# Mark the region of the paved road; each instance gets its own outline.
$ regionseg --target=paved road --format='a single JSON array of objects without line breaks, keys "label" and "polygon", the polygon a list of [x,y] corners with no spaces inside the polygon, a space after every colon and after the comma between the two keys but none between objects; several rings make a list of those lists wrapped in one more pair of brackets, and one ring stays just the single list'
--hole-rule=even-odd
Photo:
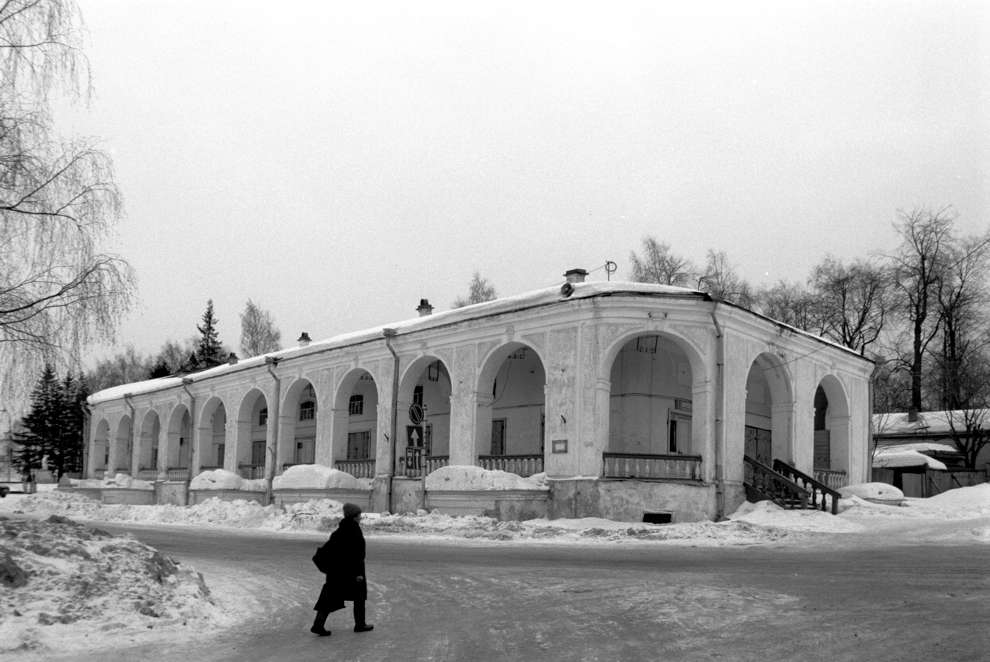
[{"label": "paved road", "polygon": [[307,633],[319,579],[309,559],[316,546],[311,539],[196,530],[111,527],[115,531],[130,530],[136,537],[203,571],[208,583],[236,569],[245,590],[259,597],[256,618],[210,641],[180,642],[164,651],[159,645],[123,650],[100,659],[207,660],[452,660],[562,660],[573,661],[660,660],[915,660],[942,661],[985,660],[990,653],[990,549],[986,545],[873,547],[856,549],[799,550],[792,547],[702,548],[659,546],[580,547],[411,541],[377,537],[368,538],[369,620],[377,626],[373,633],[353,634],[349,608],[330,617],[331,638],[319,638]]}]

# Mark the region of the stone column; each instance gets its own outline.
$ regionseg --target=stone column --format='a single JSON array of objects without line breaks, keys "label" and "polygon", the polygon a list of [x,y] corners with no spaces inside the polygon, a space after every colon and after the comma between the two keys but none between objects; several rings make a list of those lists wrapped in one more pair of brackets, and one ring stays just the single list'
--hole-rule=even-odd
[{"label": "stone column", "polygon": [[702,375],[694,381],[692,388],[691,421],[691,446],[687,453],[702,456],[702,479],[706,482],[712,482],[716,478],[715,455],[715,412],[714,401],[715,397],[714,388],[715,380],[709,379],[707,375]]},{"label": "stone column", "polygon": [[85,476],[92,479],[98,465],[102,460],[103,454],[102,444],[98,443],[97,433],[101,419],[99,416],[91,415],[90,422],[89,449]]},{"label": "stone column", "polygon": [[490,453],[492,440],[492,406],[494,399],[490,393],[485,394],[479,393],[475,393],[476,409],[476,442],[475,447],[478,455],[486,455]]},{"label": "stone column", "polygon": [[236,419],[228,415],[225,420],[224,433],[224,449],[223,466],[222,468],[233,473],[238,473],[237,448],[237,439],[238,423]]},{"label": "stone column", "polygon": [[[450,400],[451,409],[450,420],[450,465],[460,465],[473,466],[477,464],[478,446],[478,392],[472,387],[465,385],[457,384],[454,388]],[[489,418],[491,409],[489,404]]]},{"label": "stone column", "polygon": [[345,408],[331,408],[321,409],[320,419],[318,423],[316,446],[316,463],[333,468],[336,461],[346,459],[347,449],[347,439],[349,419],[349,410]]},{"label": "stone column", "polygon": [[781,459],[790,463],[795,463],[798,454],[795,441],[794,432],[795,402],[775,403],[771,404],[771,425],[772,459]]}]

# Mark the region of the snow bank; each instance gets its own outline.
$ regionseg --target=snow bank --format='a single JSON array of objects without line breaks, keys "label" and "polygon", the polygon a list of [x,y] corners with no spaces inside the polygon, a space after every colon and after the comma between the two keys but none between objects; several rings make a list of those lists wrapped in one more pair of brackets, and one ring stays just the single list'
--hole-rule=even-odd
[{"label": "snow bank", "polygon": [[114,476],[105,478],[99,483],[99,487],[104,488],[122,488],[129,489],[154,490],[153,484],[150,482],[133,478],[127,474],[122,473],[118,473]]},{"label": "snow bank", "polygon": [[904,500],[904,493],[899,489],[886,483],[872,482],[843,487],[838,490],[841,496],[845,498],[856,497],[866,500],[871,500],[879,502],[889,502],[896,505]]},{"label": "snow bank", "polygon": [[525,490],[547,490],[546,473],[536,474],[527,478],[520,477],[516,474],[498,470],[492,471],[475,466],[457,465],[450,465],[439,469],[429,474],[425,479],[425,487],[426,491]]},{"label": "snow bank", "polygon": [[222,469],[204,471],[199,474],[190,481],[189,489],[194,490],[237,490],[241,488],[243,480],[238,474]]},{"label": "snow bank", "polygon": [[811,531],[835,533],[857,532],[865,530],[862,525],[830,514],[819,510],[787,510],[770,501],[763,501],[756,503],[745,502],[732,514],[728,516],[731,521],[742,522],[763,526],[769,526],[783,528],[794,531]]},{"label": "snow bank", "polygon": [[370,489],[370,482],[366,480],[360,480],[345,472],[319,464],[310,465],[295,465],[288,468],[280,475],[273,479],[273,489]]},{"label": "snow bank", "polygon": [[[869,501],[854,495],[841,499],[838,517],[819,511],[784,510],[769,502],[745,503],[725,521],[682,523],[662,525],[613,521],[595,518],[515,521],[505,522],[482,516],[456,516],[424,511],[401,515],[366,513],[361,523],[367,535],[409,535],[464,539],[574,543],[594,541],[609,542],[660,542],[709,546],[778,543],[855,544],[854,540],[874,537],[874,544],[969,542],[990,543],[990,484],[956,489],[929,499],[905,499],[902,507]],[[104,504],[76,493],[58,490],[30,495],[11,495],[0,502],[0,514],[13,512],[39,516],[62,514],[83,520],[153,524],[328,533],[342,517],[340,501],[325,499],[289,504],[282,509],[246,500],[223,501],[214,497],[191,507]],[[853,486],[862,494],[897,496],[893,487],[882,485]]]},{"label": "snow bank", "polygon": [[0,653],[28,653],[41,658],[103,644],[109,630],[116,637],[140,636],[143,640],[172,639],[194,633],[208,633],[234,624],[239,615],[217,605],[199,572],[181,565],[150,547],[128,537],[118,537],[55,515],[44,521],[0,518]]}]

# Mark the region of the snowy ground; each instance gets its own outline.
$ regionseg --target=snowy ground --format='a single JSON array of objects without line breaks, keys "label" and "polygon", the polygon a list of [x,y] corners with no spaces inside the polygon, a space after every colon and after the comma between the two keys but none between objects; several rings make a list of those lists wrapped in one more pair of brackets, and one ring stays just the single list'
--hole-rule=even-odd
[{"label": "snowy ground", "polygon": [[[152,642],[181,630],[185,636],[227,627],[254,606],[229,586],[205,586],[195,569],[181,567],[132,539],[111,536],[74,522],[113,522],[168,526],[251,529],[274,535],[289,533],[324,538],[341,517],[341,504],[327,499],[292,505],[282,511],[247,501],[224,502],[214,498],[193,507],[106,505],[67,491],[45,491],[32,495],[10,495],[0,503],[0,654],[23,660],[44,659],[48,653],[97,648],[118,637],[129,642]],[[367,536],[398,536],[447,540],[459,545],[472,541],[493,544],[671,544],[705,546],[834,544],[838,545],[949,544],[990,543],[990,483],[951,491],[928,499],[907,499],[899,506],[876,504],[854,495],[841,501],[839,516],[815,511],[785,511],[768,502],[745,504],[725,521],[656,525],[612,521],[595,518],[501,522],[485,517],[457,517],[425,512],[401,515],[367,514],[361,523]],[[864,496],[888,496],[889,488],[869,485],[855,492]]]}]

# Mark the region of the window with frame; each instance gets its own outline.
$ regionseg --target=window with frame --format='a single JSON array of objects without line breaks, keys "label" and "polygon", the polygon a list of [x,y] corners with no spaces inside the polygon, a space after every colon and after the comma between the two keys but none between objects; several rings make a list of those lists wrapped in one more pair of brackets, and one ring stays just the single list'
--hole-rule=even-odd
[{"label": "window with frame", "polygon": [[363,406],[364,400],[363,395],[357,394],[351,396],[349,400],[349,415],[363,415]]},{"label": "window with frame", "polygon": [[268,408],[263,408],[259,411],[258,422],[258,426],[263,426],[267,425],[268,417]]},{"label": "window with frame", "polygon": [[299,421],[313,420],[315,417],[315,402],[311,401],[301,402],[299,409]]},{"label": "window with frame", "polygon": [[422,406],[423,404],[423,385],[415,385],[413,393],[413,403]]},{"label": "window with frame", "polygon": [[347,460],[353,460],[370,459],[370,449],[371,433],[369,429],[365,431],[353,432],[348,433],[347,456]]}]

